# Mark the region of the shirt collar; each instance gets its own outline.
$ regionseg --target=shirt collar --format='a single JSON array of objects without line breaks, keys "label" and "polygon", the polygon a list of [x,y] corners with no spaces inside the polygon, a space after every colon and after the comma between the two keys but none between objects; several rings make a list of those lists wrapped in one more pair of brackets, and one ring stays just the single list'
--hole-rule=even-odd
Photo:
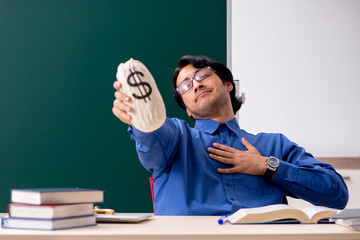
[{"label": "shirt collar", "polygon": [[[195,125],[194,128],[198,130],[203,131],[207,133],[212,134],[218,129],[221,124],[222,123],[213,120],[205,119],[199,119],[195,121]],[[223,123],[223,125],[226,125],[230,130],[236,134],[238,134],[240,129],[239,125],[235,117],[233,119],[226,121],[228,122]]]}]

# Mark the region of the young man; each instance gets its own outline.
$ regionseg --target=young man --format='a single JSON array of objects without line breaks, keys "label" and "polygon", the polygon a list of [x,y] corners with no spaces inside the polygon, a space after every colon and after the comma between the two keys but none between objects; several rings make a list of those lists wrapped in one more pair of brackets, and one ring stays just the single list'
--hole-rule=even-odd
[{"label": "young man", "polygon": [[113,83],[116,90],[113,112],[120,120],[129,125],[129,133],[135,141],[139,158],[143,166],[153,173],[155,196],[155,211],[157,215],[228,215],[241,208],[256,207],[286,202],[286,196],[301,198],[314,204],[337,208],[344,208],[348,200],[348,190],[342,177],[329,165],[315,159],[301,147],[287,139],[284,135],[262,133],[253,135],[240,128],[234,114],[241,108],[241,102],[235,95],[235,87],[232,74],[224,65],[201,56],[183,56],[173,74],[173,95],[178,104],[195,122],[195,127],[191,127],[183,120],[167,118],[162,126],[153,132],[144,133],[131,126],[130,107],[126,104],[132,100],[122,92],[120,82]]}]

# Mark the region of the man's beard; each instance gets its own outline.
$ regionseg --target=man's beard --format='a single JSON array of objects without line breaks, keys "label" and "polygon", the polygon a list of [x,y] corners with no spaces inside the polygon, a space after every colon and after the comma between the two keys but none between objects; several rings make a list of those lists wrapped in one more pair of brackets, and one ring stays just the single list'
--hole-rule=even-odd
[{"label": "man's beard", "polygon": [[191,109],[187,108],[190,112],[193,118],[196,119],[211,119],[211,117],[215,115],[227,104],[228,104],[229,99],[227,94],[229,93],[225,92],[222,94],[214,97],[210,99],[205,99],[204,103],[196,109]]}]

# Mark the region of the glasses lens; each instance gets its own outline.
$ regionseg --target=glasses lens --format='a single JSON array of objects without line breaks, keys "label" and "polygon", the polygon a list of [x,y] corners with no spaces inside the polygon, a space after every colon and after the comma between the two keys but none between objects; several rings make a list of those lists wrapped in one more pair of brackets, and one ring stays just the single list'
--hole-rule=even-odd
[{"label": "glasses lens", "polygon": [[179,88],[178,86],[178,91],[181,95],[185,93],[190,89],[192,88],[192,80],[188,79],[180,83]]},{"label": "glasses lens", "polygon": [[195,75],[194,77],[197,81],[201,81],[205,79],[206,78],[211,75],[211,71],[212,72],[210,68],[207,67],[207,68],[200,69]]},{"label": "glasses lens", "polygon": [[187,79],[181,82],[177,90],[180,95],[182,95],[188,91],[193,87],[193,79],[194,79],[200,82],[201,81],[208,77],[212,74],[212,70],[210,67],[206,67],[201,69],[197,72],[196,73],[192,79]]}]

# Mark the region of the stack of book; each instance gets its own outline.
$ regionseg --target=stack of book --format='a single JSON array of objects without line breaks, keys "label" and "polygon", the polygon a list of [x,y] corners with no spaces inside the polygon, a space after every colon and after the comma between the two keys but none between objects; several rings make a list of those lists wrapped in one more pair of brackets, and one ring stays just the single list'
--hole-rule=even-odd
[{"label": "stack of book", "polygon": [[11,190],[11,202],[8,206],[8,214],[9,216],[2,219],[2,227],[5,228],[25,229],[48,230],[54,230],[79,227],[91,226],[96,225],[96,219],[93,210],[93,204],[96,203],[103,202],[103,191],[101,190],[77,188],[42,188],[38,189],[15,189]]},{"label": "stack of book", "polygon": [[360,209],[358,208],[356,209],[345,209],[340,212],[331,218],[336,224],[350,228],[356,230],[360,231]]}]

